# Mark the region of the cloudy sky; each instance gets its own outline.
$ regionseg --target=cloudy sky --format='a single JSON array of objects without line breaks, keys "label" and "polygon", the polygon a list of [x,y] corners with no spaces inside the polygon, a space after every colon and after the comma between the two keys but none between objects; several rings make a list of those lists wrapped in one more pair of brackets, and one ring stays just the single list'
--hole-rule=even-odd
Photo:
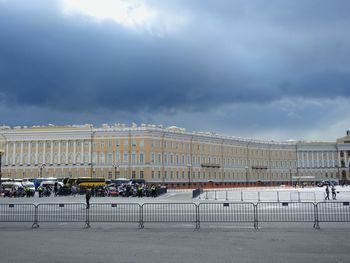
[{"label": "cloudy sky", "polygon": [[104,123],[146,123],[181,126],[191,131],[210,131],[233,136],[282,140],[294,139],[313,140],[331,140],[343,136],[350,127],[350,1],[300,0],[175,0],[0,0],[0,125],[15,126],[19,125],[72,124],[91,123],[98,126]]}]

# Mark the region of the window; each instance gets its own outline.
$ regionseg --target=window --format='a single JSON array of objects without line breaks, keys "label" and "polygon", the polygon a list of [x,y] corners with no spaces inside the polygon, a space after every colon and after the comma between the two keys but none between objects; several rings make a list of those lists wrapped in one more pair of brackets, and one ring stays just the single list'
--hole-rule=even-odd
[{"label": "window", "polygon": [[136,153],[132,153],[132,158],[131,162],[132,164],[136,164]]},{"label": "window", "polygon": [[116,147],[119,147],[120,145],[120,141],[118,140],[116,140]]},{"label": "window", "polygon": [[167,158],[167,154],[165,152],[164,155],[164,164],[167,164],[168,162]]},{"label": "window", "polygon": [[153,164],[155,160],[155,158],[154,160],[155,156],[153,152],[151,154],[151,163]]},{"label": "window", "polygon": [[144,140],[140,140],[140,147],[144,147]]},{"label": "window", "polygon": [[154,179],[154,171],[152,171],[151,174],[151,178]]},{"label": "window", "polygon": [[144,171],[140,171],[140,178],[143,179],[144,177]]},{"label": "window", "polygon": [[127,164],[129,162],[128,157],[128,153],[125,152],[123,156],[123,163]]},{"label": "window", "polygon": [[140,164],[143,164],[144,162],[144,155],[145,154],[141,153],[139,155],[139,160]]},{"label": "window", "polygon": [[108,153],[108,164],[112,164],[112,156],[113,158],[112,154],[113,153]]},{"label": "window", "polygon": [[121,162],[120,156],[120,152],[116,152],[116,162],[119,163]]},{"label": "window", "polygon": [[134,171],[132,171],[132,178],[135,179],[136,177],[136,172]]}]

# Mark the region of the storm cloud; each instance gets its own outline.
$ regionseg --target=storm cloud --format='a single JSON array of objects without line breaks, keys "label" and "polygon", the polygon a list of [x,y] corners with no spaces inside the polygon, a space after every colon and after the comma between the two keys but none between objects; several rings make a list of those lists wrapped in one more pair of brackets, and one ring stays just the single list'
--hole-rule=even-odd
[{"label": "storm cloud", "polygon": [[[350,37],[348,30],[350,23],[350,3],[343,1],[330,2],[326,1],[136,1],[159,14],[148,24],[131,27],[110,19],[98,19],[83,13],[66,13],[64,1],[38,0],[2,0],[0,4],[0,79],[1,123],[11,125],[91,122],[95,123],[128,121],[145,122],[163,122],[195,130],[202,129],[216,130],[225,133],[256,136],[255,127],[268,137],[269,133],[283,139],[294,134],[287,130],[294,129],[295,135],[312,134],[309,125],[322,129],[325,117],[342,108],[339,101],[346,104],[350,99]],[[350,118],[346,112],[329,120],[338,123]],[[212,125],[207,123],[206,116],[211,116]],[[23,112],[34,112],[25,118]],[[281,135],[275,135],[277,130],[281,131]]]}]

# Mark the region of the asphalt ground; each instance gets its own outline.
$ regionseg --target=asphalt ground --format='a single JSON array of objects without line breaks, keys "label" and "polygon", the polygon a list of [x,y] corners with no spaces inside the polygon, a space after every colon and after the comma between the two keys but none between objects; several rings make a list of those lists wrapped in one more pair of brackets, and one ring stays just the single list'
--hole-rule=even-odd
[{"label": "asphalt ground", "polygon": [[207,225],[196,231],[191,224],[174,225],[160,224],[148,225],[143,229],[139,229],[134,225],[97,224],[87,229],[82,228],[81,224],[44,224],[35,229],[22,224],[18,225],[12,224],[0,224],[0,231],[1,239],[0,252],[1,262],[11,262],[15,263],[32,262],[42,263],[53,262],[111,262],[126,263],[137,262],[154,263],[191,262],[195,263],[232,262],[290,263],[295,262],[350,262],[350,226],[343,224],[332,224],[317,230],[313,229],[309,224],[275,224],[263,226],[257,231],[248,226],[229,226]]}]

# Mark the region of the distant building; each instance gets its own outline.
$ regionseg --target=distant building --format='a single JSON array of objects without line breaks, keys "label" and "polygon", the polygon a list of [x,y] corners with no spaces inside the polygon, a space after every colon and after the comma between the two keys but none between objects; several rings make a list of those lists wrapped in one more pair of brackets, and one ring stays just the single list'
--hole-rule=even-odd
[{"label": "distant building", "polygon": [[100,128],[95,128],[91,125],[75,126],[50,126],[18,127],[13,128],[5,127],[0,127],[0,148],[5,152],[2,156],[2,177],[21,178],[46,177],[79,177],[86,176],[112,178],[143,178],[151,182],[171,184],[175,186],[191,185],[211,182],[217,184],[270,183],[287,184],[299,181],[320,181],[328,178],[349,179],[350,145],[350,133],[334,142],[317,142],[295,141],[281,142],[257,140],[221,136],[211,133],[188,132],[184,129],[173,126],[168,128],[152,125],[143,125],[139,127],[134,124],[130,127],[120,124],[113,126],[104,125]]}]

